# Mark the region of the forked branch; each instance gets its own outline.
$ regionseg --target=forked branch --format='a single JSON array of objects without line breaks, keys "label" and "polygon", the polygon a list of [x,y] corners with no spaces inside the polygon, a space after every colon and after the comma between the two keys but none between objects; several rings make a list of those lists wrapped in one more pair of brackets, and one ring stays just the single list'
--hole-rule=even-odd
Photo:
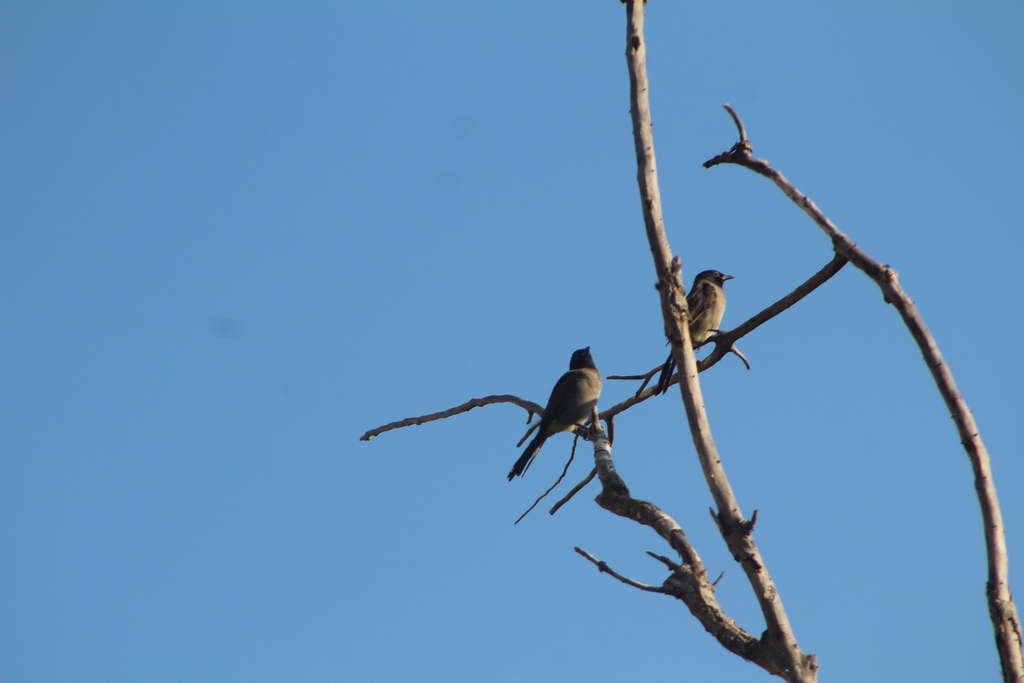
[{"label": "forked branch", "polygon": [[[604,563],[577,547],[576,551],[598,566],[601,571],[609,574],[621,581],[642,590],[667,594],[681,600],[704,627],[711,634],[728,650],[787,680],[806,680],[795,677],[785,668],[787,660],[783,645],[775,640],[771,631],[767,631],[759,638],[744,630],[725,614],[715,595],[715,585],[707,580],[707,572],[698,554],[679,525],[667,514],[653,504],[632,497],[627,486],[615,469],[611,456],[611,445],[601,429],[599,421],[595,421],[590,437],[594,444],[596,469],[603,489],[596,499],[597,503],[611,512],[650,527],[676,551],[682,560],[682,565],[650,553],[669,567],[671,573],[660,587],[640,583],[614,572]],[[751,525],[747,525],[739,532],[749,536]],[[813,655],[809,655],[810,664],[816,668]]]}]

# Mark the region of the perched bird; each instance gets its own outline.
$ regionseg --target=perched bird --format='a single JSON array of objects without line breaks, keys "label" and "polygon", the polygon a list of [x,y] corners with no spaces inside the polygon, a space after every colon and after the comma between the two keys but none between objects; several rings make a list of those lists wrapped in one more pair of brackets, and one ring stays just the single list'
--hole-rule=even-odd
[{"label": "perched bird", "polygon": [[[714,270],[700,272],[696,277],[692,287],[686,298],[690,316],[689,331],[692,344],[694,348],[708,339],[720,324],[726,307],[726,297],[723,287],[725,281],[733,277]],[[671,352],[661,373],[655,395],[663,393],[667,390],[675,368],[674,359]]]},{"label": "perched bird", "polygon": [[571,431],[578,425],[583,425],[596,405],[602,389],[602,380],[591,355],[589,347],[573,352],[570,360],[569,371],[562,375],[552,390],[537,430],[537,434],[514,465],[508,475],[508,480],[512,481],[514,477],[523,475],[534,459],[547,438],[559,432]]}]

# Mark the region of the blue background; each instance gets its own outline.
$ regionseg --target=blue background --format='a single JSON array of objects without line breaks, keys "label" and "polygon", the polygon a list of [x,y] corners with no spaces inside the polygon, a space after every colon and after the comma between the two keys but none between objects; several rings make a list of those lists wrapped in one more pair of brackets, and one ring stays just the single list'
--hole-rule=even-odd
[{"label": "blue background", "polygon": [[[505,404],[358,442],[365,429],[490,394],[513,393],[543,404],[573,350],[589,344],[603,375],[645,372],[666,358],[653,268],[643,232],[629,115],[624,6],[606,3],[129,3],[3,2],[0,16],[0,678],[11,681],[274,681],[769,680],[765,672],[723,650],[675,600],[622,586],[573,553],[577,544],[639,581],[660,583],[666,572],[643,551],[669,552],[652,532],[597,508],[594,484],[552,518],[543,505],[516,527],[511,524],[560,471],[572,439],[553,437],[524,480],[505,481],[526,423],[524,411]],[[646,21],[654,126],[667,231],[687,281],[707,267],[733,274],[724,326],[733,327],[788,292],[832,258],[825,236],[769,182],[737,167],[700,168],[737,139],[723,102],[738,108],[758,156],[767,157],[873,257],[896,268],[938,340],[990,448],[1008,530],[1012,587],[1024,592],[1021,317],[1024,6],[1020,3],[652,3]],[[999,681],[984,593],[986,571],[981,523],[969,462],[914,342],[872,282],[848,266],[823,288],[740,343],[753,369],[730,357],[701,377],[714,435],[745,514],[761,511],[755,534],[804,650],[819,655],[823,681]],[[618,418],[614,460],[634,493],[673,514],[703,555],[728,614],[755,635],[765,626],[740,568],[731,560],[706,511],[710,503],[675,391]],[[631,396],[636,383],[607,381],[602,407]],[[590,470],[584,450],[562,491]]]}]

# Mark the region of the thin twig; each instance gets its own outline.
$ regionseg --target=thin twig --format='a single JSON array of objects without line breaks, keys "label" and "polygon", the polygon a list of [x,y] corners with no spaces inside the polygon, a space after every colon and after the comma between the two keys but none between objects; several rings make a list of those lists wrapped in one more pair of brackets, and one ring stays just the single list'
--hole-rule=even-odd
[{"label": "thin twig", "polygon": [[740,139],[740,144],[747,143],[747,138],[745,128],[739,116],[732,106],[725,103],[724,108],[729,112],[733,119],[736,126],[737,126]]},{"label": "thin twig", "polygon": [[636,391],[635,396],[639,396],[647,386],[653,377],[661,371],[662,366],[658,366],[647,373],[640,375],[629,375],[625,376],[619,375],[612,375],[605,378],[608,380],[642,380],[642,383]]},{"label": "thin twig", "polygon": [[597,472],[596,467],[580,482],[576,485],[560,500],[553,506],[549,512],[552,515],[566,503],[595,478]]},{"label": "thin twig", "polygon": [[622,582],[626,584],[645,591],[665,594],[666,591],[661,587],[644,584],[624,576],[611,569],[606,562],[599,560],[588,552],[578,547],[573,547],[576,552],[596,565],[601,572],[607,573]]},{"label": "thin twig", "polygon": [[453,416],[457,414],[463,413],[478,407],[499,403],[511,403],[525,409],[532,414],[543,415],[543,408],[537,404],[513,395],[495,395],[476,399],[472,399],[458,406],[439,412],[417,417],[412,417],[390,423],[368,431],[360,437],[360,441],[368,441],[373,437],[391,430],[414,425],[419,425]]},{"label": "thin twig", "polygon": [[[529,426],[527,430],[521,439],[517,442],[516,447],[518,448],[522,447],[525,442],[535,430],[539,428],[540,424],[540,419]],[[531,416],[532,419],[532,413]]]},{"label": "thin twig", "polygon": [[656,559],[666,565],[671,571],[675,571],[679,569],[680,565],[666,557],[652,552],[647,550],[647,554],[655,559]]},{"label": "thin twig", "polygon": [[745,355],[738,350],[733,344],[729,349],[729,351],[738,357],[744,364],[747,370],[751,370],[751,366]]},{"label": "thin twig", "polygon": [[573,462],[579,437],[579,435],[575,435],[573,442],[570,457],[566,463],[561,474],[555,482],[513,523],[517,524],[538,505],[541,500],[545,497],[555,488],[559,485],[565,476],[570,465]]}]

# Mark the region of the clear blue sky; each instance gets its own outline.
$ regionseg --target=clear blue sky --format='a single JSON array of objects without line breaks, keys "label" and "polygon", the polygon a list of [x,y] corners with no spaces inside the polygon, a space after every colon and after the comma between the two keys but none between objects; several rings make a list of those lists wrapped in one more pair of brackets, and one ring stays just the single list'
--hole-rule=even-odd
[{"label": "clear blue sky", "polygon": [[[665,571],[643,551],[669,552],[650,531],[600,510],[591,487],[554,517],[539,509],[516,527],[511,523],[560,472],[571,438],[552,438],[524,480],[505,481],[525,425],[523,411],[503,405],[358,442],[365,429],[490,394],[513,393],[543,403],[573,350],[589,344],[603,375],[645,372],[666,357],[653,268],[642,229],[629,117],[623,5],[606,2],[176,3],[3,2],[0,8],[0,679],[11,681],[465,681],[770,680],[762,670],[725,652],[674,599],[639,592],[600,574],[571,550],[577,544],[637,580],[659,584]],[[788,292],[831,258],[828,240],[768,182],[740,168],[699,165],[736,141],[723,102],[736,106],[756,147],[872,256],[896,268],[936,336],[990,448],[1008,530],[1013,590],[1024,596],[1024,480],[1021,372],[1024,155],[1024,3],[688,3],[651,0],[647,22],[651,92],[667,229],[687,282],[707,267],[733,274],[724,326],[732,327]],[[986,609],[982,530],[969,464],[915,345],[874,285],[849,267],[806,301],[740,343],[754,369],[729,358],[702,377],[714,434],[744,512],[761,511],[755,534],[804,649],[819,655],[825,681],[998,681],[1000,672]],[[719,583],[719,600],[744,629],[760,634],[764,624],[741,570],[729,557],[706,512],[710,502],[675,393],[631,410],[617,421],[615,462],[636,496],[658,503],[681,523]],[[603,407],[630,396],[636,385],[606,381]],[[569,472],[573,483],[589,471],[586,451]]]}]

